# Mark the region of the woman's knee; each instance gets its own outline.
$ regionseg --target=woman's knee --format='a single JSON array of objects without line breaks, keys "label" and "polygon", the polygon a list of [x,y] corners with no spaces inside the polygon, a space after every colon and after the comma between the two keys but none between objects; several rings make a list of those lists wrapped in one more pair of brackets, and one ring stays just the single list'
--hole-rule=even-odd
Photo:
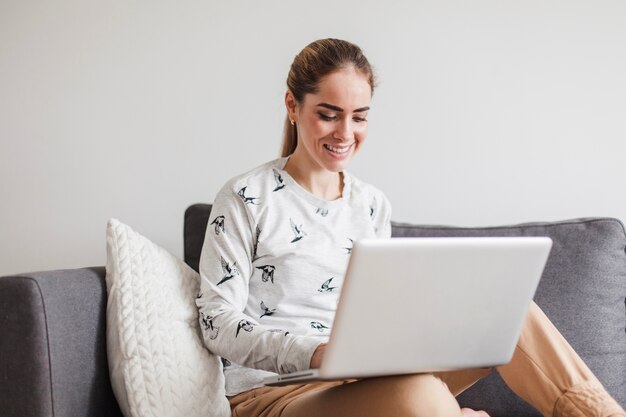
[{"label": "woman's knee", "polygon": [[555,329],[554,326],[547,317],[541,308],[533,301],[530,305],[520,336],[520,341],[523,345],[528,338],[536,337],[539,334],[543,333],[550,329]]},{"label": "woman's knee", "polygon": [[374,378],[366,379],[309,393],[297,399],[287,406],[284,411],[284,416],[295,417],[318,415],[329,417],[350,415],[372,417],[387,416],[410,417],[459,417],[461,413],[458,403],[445,384],[438,378],[430,374],[411,375]]},{"label": "woman's knee", "polygon": [[435,376],[431,374],[417,374],[404,376],[390,377],[396,380],[392,382],[394,390],[394,400],[393,404],[399,408],[398,415],[404,415],[414,417],[436,417],[440,416],[451,417],[457,417],[461,414],[459,405],[445,383]]}]

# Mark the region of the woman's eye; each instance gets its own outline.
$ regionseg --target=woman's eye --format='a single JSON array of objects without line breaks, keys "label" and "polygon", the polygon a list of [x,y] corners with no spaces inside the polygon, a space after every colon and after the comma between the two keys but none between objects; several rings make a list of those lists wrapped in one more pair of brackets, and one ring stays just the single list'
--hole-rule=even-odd
[{"label": "woman's eye", "polygon": [[333,121],[337,119],[337,117],[335,116],[328,115],[323,113],[319,113],[319,116],[322,120],[327,121]]},{"label": "woman's eye", "polygon": [[366,122],[367,120],[367,118],[363,117],[354,117],[353,120],[357,122]]}]

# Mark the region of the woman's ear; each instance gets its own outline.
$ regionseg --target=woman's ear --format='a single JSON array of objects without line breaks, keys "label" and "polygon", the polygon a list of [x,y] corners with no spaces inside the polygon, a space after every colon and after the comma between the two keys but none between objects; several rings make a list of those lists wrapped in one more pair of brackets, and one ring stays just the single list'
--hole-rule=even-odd
[{"label": "woman's ear", "polygon": [[297,102],[293,94],[289,89],[285,94],[285,103],[288,115],[290,121],[298,123],[297,122],[297,114],[296,110],[297,106]]}]

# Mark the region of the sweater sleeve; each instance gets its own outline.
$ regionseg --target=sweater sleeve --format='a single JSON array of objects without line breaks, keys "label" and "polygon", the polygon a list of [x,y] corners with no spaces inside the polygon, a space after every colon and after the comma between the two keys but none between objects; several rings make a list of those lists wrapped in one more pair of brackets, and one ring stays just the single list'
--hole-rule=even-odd
[{"label": "sweater sleeve", "polygon": [[319,342],[315,338],[280,332],[262,325],[253,318],[244,313],[249,294],[249,283],[253,271],[252,262],[256,237],[256,221],[242,198],[231,187],[225,186],[216,197],[211,213],[201,254],[199,269],[201,282],[199,295],[196,301],[199,311],[199,317],[204,343],[210,351],[234,363],[247,367],[279,373],[291,372],[308,369],[311,357]]},{"label": "sweater sleeve", "polygon": [[391,237],[392,230],[391,223],[391,217],[392,211],[391,204],[385,195],[379,191],[375,198],[375,205],[373,215],[373,220],[377,238],[381,238],[385,239]]}]

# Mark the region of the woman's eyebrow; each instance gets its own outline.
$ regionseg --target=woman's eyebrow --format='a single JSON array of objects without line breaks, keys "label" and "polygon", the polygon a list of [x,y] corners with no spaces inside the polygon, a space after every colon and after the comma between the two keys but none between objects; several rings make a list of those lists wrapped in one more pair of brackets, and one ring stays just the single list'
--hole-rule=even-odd
[{"label": "woman's eyebrow", "polygon": [[[327,108],[331,110],[339,112],[345,111],[341,108],[337,106],[331,104],[325,103],[320,103],[316,106]],[[371,108],[368,106],[369,107],[364,107],[356,109],[353,111],[356,113],[367,111]]]}]

